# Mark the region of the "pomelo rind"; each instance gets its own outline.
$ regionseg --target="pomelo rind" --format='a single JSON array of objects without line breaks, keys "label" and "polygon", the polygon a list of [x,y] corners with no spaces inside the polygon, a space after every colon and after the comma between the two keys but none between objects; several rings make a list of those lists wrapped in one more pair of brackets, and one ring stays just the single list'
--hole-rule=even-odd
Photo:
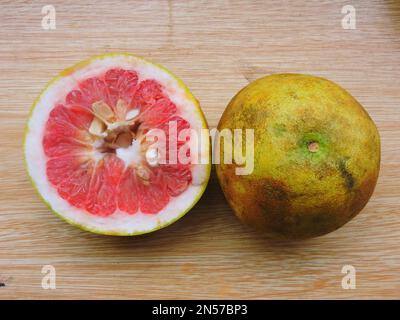
[{"label": "pomelo rind", "polygon": [[[71,74],[97,60],[113,57],[130,57],[151,65],[166,73],[174,79],[179,87],[183,90],[187,99],[191,100],[195,107],[195,110],[201,122],[202,128],[209,128],[203,112],[198,101],[181,79],[162,66],[139,56],[124,52],[119,53],[110,53],[102,55],[97,55],[85,60],[79,62],[63,70],[56,76],[49,81],[34,101],[28,114],[28,120],[26,124],[23,142],[24,150],[24,160],[26,169],[30,180],[34,188],[43,201],[54,214],[66,222],[83,230],[102,235],[119,236],[132,236],[150,233],[168,226],[180,219],[188,212],[189,212],[200,199],[204,192],[209,182],[211,171],[211,161],[201,165],[205,167],[204,180],[201,184],[195,198],[192,201],[180,214],[175,216],[174,218],[162,223],[158,222],[156,226],[150,229],[130,232],[119,231],[103,230],[78,223],[73,220],[68,218],[54,209],[52,205],[47,201],[40,191],[33,178],[29,170],[29,166],[27,158],[27,139],[29,132],[29,126],[32,115],[37,105],[41,100],[44,94],[53,85],[65,77]],[[211,151],[208,143],[208,157],[211,158]]]}]

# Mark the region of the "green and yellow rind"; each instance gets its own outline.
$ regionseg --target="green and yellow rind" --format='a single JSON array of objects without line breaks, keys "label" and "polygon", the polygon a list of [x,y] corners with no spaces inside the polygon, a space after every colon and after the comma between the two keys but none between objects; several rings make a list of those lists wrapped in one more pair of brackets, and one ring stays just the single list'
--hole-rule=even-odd
[{"label": "green and yellow rind", "polygon": [[[244,88],[230,101],[219,122],[218,129],[254,129],[254,172],[247,176],[236,176],[235,165],[221,164],[216,166],[217,176],[226,197],[237,216],[243,221],[260,229],[267,230],[287,238],[307,238],[322,235],[335,230],[349,221],[365,206],[373,192],[379,175],[380,159],[380,142],[379,133],[373,121],[363,107],[345,90],[333,82],[323,78],[299,74],[276,74],[256,80]],[[321,148],[316,154],[308,151],[308,144],[316,140]]]}]

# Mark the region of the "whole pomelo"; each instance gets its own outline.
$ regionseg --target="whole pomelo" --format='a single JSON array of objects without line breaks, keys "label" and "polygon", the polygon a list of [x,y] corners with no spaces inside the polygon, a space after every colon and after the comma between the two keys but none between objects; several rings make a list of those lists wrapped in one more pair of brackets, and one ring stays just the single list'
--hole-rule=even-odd
[{"label": "whole pomelo", "polygon": [[[275,74],[254,81],[240,91],[231,101],[224,112],[218,126],[219,133],[224,129],[254,129],[254,170],[249,175],[236,175],[237,164],[224,164],[222,160],[216,167],[217,176],[227,200],[238,217],[244,222],[259,229],[266,230],[286,238],[300,239],[319,236],[330,232],[342,226],[360,212],[371,196],[378,178],[380,163],[380,139],[376,126],[364,108],[345,90],[331,81],[318,77],[299,74]],[[224,148],[220,149],[223,156]]]}]

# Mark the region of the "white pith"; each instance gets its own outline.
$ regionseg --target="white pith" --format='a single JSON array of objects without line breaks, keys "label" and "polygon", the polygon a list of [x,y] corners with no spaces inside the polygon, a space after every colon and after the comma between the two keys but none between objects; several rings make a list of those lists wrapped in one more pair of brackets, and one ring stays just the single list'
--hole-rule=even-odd
[{"label": "white pith", "polygon": [[135,166],[139,164],[143,161],[140,150],[140,143],[139,141],[134,139],[132,142],[131,146],[130,146],[126,148],[117,148],[116,151],[116,156],[122,160],[126,166],[130,165],[130,164]]},{"label": "white pith", "polygon": [[[25,154],[27,162],[28,171],[36,187],[46,202],[50,205],[53,210],[70,222],[96,232],[114,234],[130,234],[145,233],[159,228],[177,219],[190,208],[203,192],[209,176],[209,147],[209,140],[203,140],[200,157],[205,164],[193,164],[191,168],[193,181],[186,191],[176,197],[172,197],[166,207],[156,214],[145,214],[139,211],[132,215],[118,210],[108,217],[99,217],[72,206],[58,195],[56,188],[48,180],[46,174],[46,163],[48,159],[43,150],[42,142],[45,126],[50,112],[57,103],[64,103],[65,96],[72,90],[78,88],[78,83],[85,79],[103,74],[111,68],[121,68],[129,70],[135,70],[138,74],[139,82],[148,79],[156,79],[164,88],[164,92],[177,107],[179,115],[190,123],[191,128],[198,130],[207,128],[198,106],[194,100],[185,90],[175,77],[164,70],[142,59],[127,55],[113,55],[96,58],[88,64],[70,74],[55,81],[42,93],[37,102],[29,120],[25,144]],[[136,161],[135,155],[128,155],[128,148],[124,150],[117,150],[117,155],[126,163],[130,161]]]}]

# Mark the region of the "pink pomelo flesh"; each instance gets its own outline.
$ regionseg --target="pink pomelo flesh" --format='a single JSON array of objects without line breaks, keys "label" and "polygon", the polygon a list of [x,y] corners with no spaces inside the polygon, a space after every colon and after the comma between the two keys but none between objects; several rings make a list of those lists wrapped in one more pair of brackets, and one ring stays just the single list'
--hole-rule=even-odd
[{"label": "pink pomelo flesh", "polygon": [[[59,104],[51,111],[46,127],[43,143],[45,154],[49,159],[47,163],[47,174],[50,181],[57,189],[60,196],[76,207],[84,208],[91,214],[106,216],[114,213],[117,208],[130,214],[136,213],[139,209],[144,213],[157,213],[167,204],[171,196],[176,196],[185,191],[192,179],[189,164],[163,165],[151,168],[144,157],[140,164],[125,166],[123,161],[115,153],[115,148],[102,151],[105,156],[98,160],[90,156],[96,148],[94,144],[97,138],[88,131],[93,119],[93,103],[104,101],[116,115],[118,102],[124,107],[118,110],[118,116],[123,120],[131,109],[138,109],[137,121],[138,125],[132,135],[141,137],[151,128],[165,129],[168,138],[166,122],[176,121],[181,123],[177,130],[190,127],[188,122],[176,115],[177,108],[162,91],[159,83],[154,80],[139,82],[136,72],[120,69],[111,69],[102,76],[86,79],[79,84],[79,88],[73,90],[65,97],[65,104]],[[138,175],[138,167],[149,175],[144,178]]]}]

